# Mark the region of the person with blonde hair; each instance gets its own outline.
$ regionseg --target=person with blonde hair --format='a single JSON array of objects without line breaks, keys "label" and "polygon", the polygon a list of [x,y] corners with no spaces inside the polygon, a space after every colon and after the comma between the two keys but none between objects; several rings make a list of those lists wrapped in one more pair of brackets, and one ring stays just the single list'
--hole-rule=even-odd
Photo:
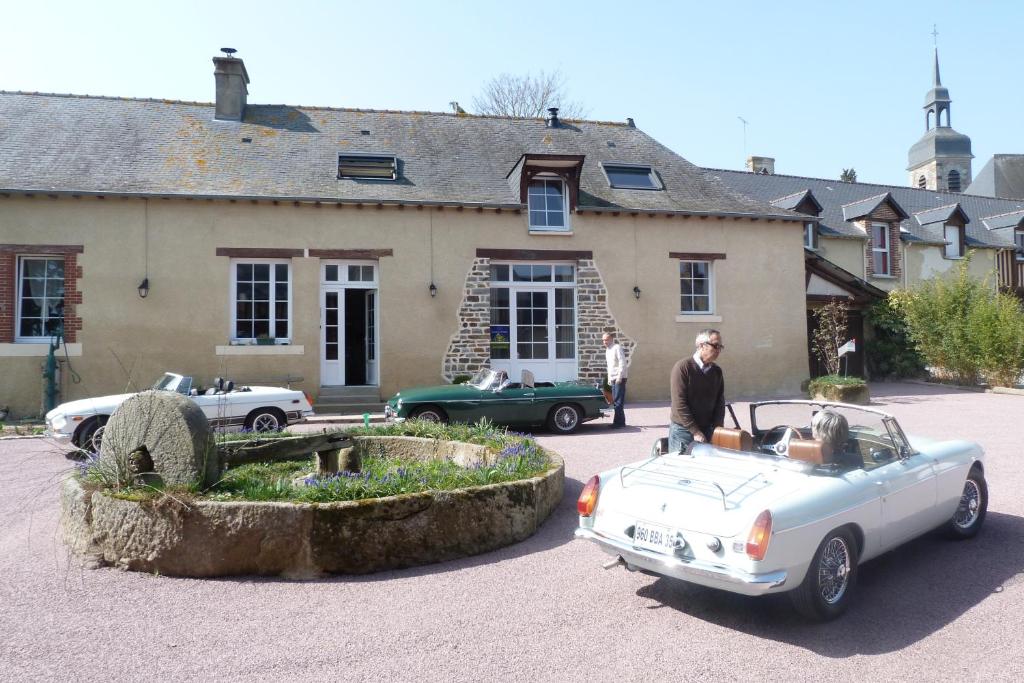
[{"label": "person with blonde hair", "polygon": [[812,438],[821,440],[831,448],[833,462],[844,466],[859,467],[864,464],[858,453],[848,452],[847,448],[849,440],[849,426],[846,417],[831,409],[825,408],[814,414],[811,424]]}]

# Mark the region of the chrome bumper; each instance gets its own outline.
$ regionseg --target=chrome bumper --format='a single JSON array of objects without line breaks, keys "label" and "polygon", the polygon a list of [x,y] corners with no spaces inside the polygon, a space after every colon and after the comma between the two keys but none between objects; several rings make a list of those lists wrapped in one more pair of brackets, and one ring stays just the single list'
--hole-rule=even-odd
[{"label": "chrome bumper", "polygon": [[628,544],[602,535],[590,529],[578,528],[575,532],[576,538],[595,542],[606,553],[619,557],[628,570],[639,569],[697,584],[741,594],[754,596],[786,590],[787,571],[780,571],[762,574],[750,574],[724,565],[698,560],[690,560],[634,548]]},{"label": "chrome bumper", "polygon": [[385,404],[384,409],[385,422],[390,422],[399,423],[404,422],[406,418],[398,416],[396,412],[387,404]]},{"label": "chrome bumper", "polygon": [[71,441],[72,435],[66,433],[55,431],[48,427],[44,430],[43,435],[44,437],[54,439],[60,441]]}]

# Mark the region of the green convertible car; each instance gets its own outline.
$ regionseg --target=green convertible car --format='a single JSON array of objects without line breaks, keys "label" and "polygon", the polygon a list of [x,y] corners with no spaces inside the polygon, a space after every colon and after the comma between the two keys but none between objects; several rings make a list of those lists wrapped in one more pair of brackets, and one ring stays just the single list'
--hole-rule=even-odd
[{"label": "green convertible car", "polygon": [[485,417],[499,424],[535,427],[544,425],[556,433],[573,433],[583,422],[603,417],[608,406],[601,388],[570,382],[557,383],[535,382],[531,371],[523,370],[522,382],[510,382],[506,371],[485,369],[478,372],[474,378],[465,384],[443,385],[402,390],[389,399],[385,407],[386,419],[393,420],[417,419],[444,422],[450,421],[475,422]]}]

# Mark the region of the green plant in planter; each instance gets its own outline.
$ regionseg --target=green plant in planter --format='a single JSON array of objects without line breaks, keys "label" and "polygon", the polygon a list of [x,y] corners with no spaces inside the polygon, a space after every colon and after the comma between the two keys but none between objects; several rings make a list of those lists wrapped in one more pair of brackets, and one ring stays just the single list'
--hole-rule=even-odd
[{"label": "green plant in planter", "polygon": [[261,334],[256,337],[256,345],[275,345],[275,339],[265,334]]},{"label": "green plant in planter", "polygon": [[868,404],[870,400],[868,388],[864,380],[860,378],[834,375],[828,375],[812,379],[808,385],[808,393],[812,399],[864,405]]}]

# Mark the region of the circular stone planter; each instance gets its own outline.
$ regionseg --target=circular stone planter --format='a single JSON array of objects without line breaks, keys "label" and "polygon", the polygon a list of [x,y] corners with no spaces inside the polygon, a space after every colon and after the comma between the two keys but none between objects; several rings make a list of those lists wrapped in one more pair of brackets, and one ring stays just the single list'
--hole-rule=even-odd
[{"label": "circular stone planter", "polygon": [[[324,503],[177,501],[167,495],[155,501],[134,502],[115,498],[103,492],[85,488],[77,478],[66,479],[62,489],[62,524],[64,537],[72,551],[89,559],[93,566],[110,565],[125,569],[177,576],[278,575],[300,578],[328,573],[357,574],[421,565],[478,554],[521,541],[533,534],[561,501],[564,484],[564,463],[557,454],[547,451],[553,467],[543,474],[529,479],[447,491],[436,491],[354,501]],[[374,447],[389,446],[412,453],[408,437],[371,437]],[[442,456],[468,460],[469,444],[452,444]],[[433,446],[443,442],[422,439]]]}]

